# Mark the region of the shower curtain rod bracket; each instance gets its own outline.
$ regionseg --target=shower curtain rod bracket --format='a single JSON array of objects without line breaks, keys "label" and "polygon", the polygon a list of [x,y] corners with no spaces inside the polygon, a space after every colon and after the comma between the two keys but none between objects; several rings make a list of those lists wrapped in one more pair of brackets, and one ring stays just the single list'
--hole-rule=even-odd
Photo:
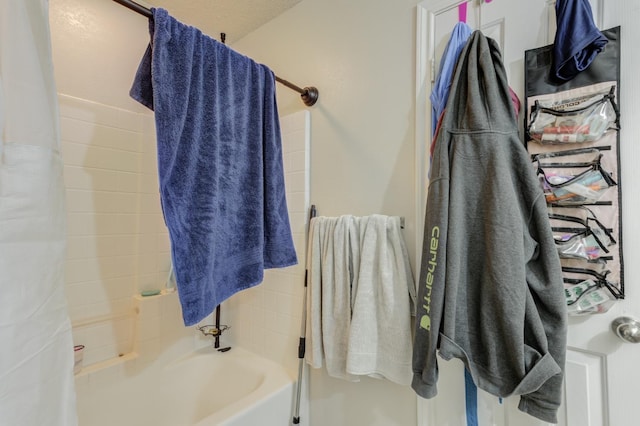
[{"label": "shower curtain rod bracket", "polygon": [[[276,81],[301,94],[302,100],[306,106],[312,106],[317,102],[319,95],[318,89],[314,87],[306,87],[303,89],[285,80],[275,76]],[[148,18],[153,17],[151,10],[139,4],[132,0],[112,0],[115,2]],[[223,44],[227,34],[222,33],[221,32],[221,36],[223,39]]]}]

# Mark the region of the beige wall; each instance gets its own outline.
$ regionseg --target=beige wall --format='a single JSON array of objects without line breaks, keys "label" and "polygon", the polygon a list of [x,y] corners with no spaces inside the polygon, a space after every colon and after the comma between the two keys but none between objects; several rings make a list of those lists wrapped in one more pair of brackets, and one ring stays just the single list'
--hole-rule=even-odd
[{"label": "beige wall", "polygon": [[[301,86],[314,85],[320,89],[320,101],[310,109],[312,116],[312,200],[323,215],[380,213],[401,215],[413,222],[414,83],[415,15],[416,0],[390,1],[366,1],[304,0],[298,5],[233,45],[235,49],[271,67],[277,75]],[[282,114],[305,108],[298,94],[278,84],[278,104]],[[412,248],[414,241],[407,241]]]},{"label": "beige wall", "polygon": [[[361,215],[375,213],[406,216],[405,238],[412,253],[415,245],[414,190],[414,137],[415,0],[371,1],[304,0],[298,5],[233,45],[235,49],[271,67],[277,75],[301,86],[315,85],[320,91],[319,103],[311,109],[311,202],[317,205],[319,214],[330,216],[342,214]],[[415,396],[411,389],[372,379],[349,383],[330,378],[320,370],[311,373],[311,417],[313,425],[416,425]],[[278,102],[281,113],[305,108],[297,94],[282,86],[278,86]]]}]

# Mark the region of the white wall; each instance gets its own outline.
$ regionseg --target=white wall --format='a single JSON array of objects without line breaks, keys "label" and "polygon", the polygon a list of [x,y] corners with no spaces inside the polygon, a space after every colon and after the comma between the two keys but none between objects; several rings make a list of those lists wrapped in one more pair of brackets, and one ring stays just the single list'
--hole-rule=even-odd
[{"label": "white wall", "polygon": [[[238,50],[271,67],[277,75],[301,86],[317,86],[320,92],[319,102],[310,109],[312,121],[311,176],[311,203],[316,204],[320,215],[332,216],[346,213],[358,215],[377,213],[404,216],[406,220],[405,237],[410,251],[415,246],[414,187],[415,6],[416,0],[386,1],[371,1],[305,0],[232,46]],[[415,395],[411,389],[372,379],[349,383],[330,378],[320,370],[311,373],[311,419],[313,425],[416,425]],[[278,102],[281,113],[305,109],[297,94],[282,86],[278,86]]]}]

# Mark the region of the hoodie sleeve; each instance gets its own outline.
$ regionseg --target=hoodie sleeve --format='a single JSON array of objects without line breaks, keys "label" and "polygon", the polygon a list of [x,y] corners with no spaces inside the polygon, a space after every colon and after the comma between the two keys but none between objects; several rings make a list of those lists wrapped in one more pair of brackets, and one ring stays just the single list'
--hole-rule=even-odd
[{"label": "hoodie sleeve", "polygon": [[562,372],[551,377],[536,391],[522,396],[519,405],[520,410],[545,421],[552,423],[557,423],[556,415],[562,399],[562,387],[565,365],[567,333],[567,316],[563,282],[560,261],[548,220],[546,204],[543,196],[539,196],[533,206],[532,215],[529,225],[529,231],[532,238],[537,244],[535,255],[527,266],[527,281],[535,306],[527,307],[527,312],[535,312],[539,317],[539,321],[542,325],[547,339],[548,352]]},{"label": "hoodie sleeve", "polygon": [[423,243],[421,267],[417,301],[416,326],[413,351],[413,368],[414,376],[412,382],[412,387],[417,394],[425,398],[433,398],[437,393],[438,368],[436,354],[438,345],[444,307],[445,285],[445,276],[446,242],[448,219],[447,211],[449,188],[449,178],[437,178],[432,180],[429,186]]}]

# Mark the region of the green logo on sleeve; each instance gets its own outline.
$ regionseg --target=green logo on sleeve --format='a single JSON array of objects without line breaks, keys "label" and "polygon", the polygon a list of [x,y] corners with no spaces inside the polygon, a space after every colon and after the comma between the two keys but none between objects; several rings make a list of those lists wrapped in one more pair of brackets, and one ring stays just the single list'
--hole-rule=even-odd
[{"label": "green logo on sleeve", "polygon": [[424,315],[421,317],[420,324],[420,328],[424,329],[428,331],[430,330],[431,321],[429,316],[428,315]]},{"label": "green logo on sleeve", "polygon": [[439,241],[440,231],[438,226],[433,226],[431,234],[431,238],[429,248],[429,259],[423,299],[423,307],[426,313],[420,318],[420,328],[429,331],[431,327],[430,311],[431,297],[434,275],[433,275],[437,266],[437,250]]}]

